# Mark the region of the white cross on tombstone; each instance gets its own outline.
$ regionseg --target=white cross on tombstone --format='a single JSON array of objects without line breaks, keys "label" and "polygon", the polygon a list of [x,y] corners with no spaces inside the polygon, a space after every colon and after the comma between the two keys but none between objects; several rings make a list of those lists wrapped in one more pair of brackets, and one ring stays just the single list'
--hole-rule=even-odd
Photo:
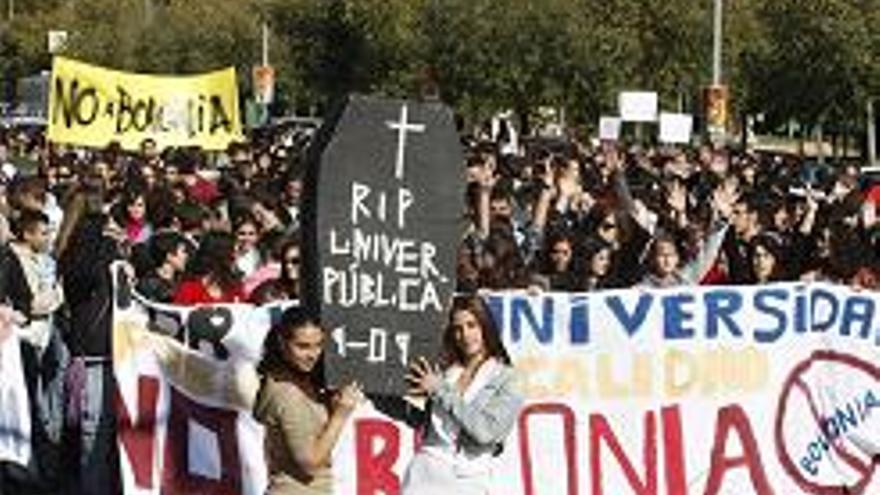
[{"label": "white cross on tombstone", "polygon": [[398,140],[397,153],[395,167],[395,177],[402,180],[404,173],[405,152],[406,138],[406,132],[412,132],[423,133],[425,130],[425,124],[413,124],[408,122],[408,108],[406,104],[401,107],[400,122],[386,121],[386,124],[390,129],[398,131]]}]

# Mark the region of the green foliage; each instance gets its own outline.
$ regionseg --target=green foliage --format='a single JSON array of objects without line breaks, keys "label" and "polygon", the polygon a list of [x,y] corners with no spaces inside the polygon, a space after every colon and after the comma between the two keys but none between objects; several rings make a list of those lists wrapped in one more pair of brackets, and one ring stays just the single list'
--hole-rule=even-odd
[{"label": "green foliage", "polygon": [[[350,91],[416,97],[429,80],[437,84],[442,98],[473,119],[484,118],[501,109],[513,109],[525,120],[540,106],[565,107],[576,121],[593,123],[598,115],[615,111],[617,92],[628,88],[659,91],[663,108],[674,110],[682,99],[686,110],[698,113],[700,89],[710,81],[712,2],[685,0],[370,0],[31,0],[21,3],[13,23],[0,22],[0,71],[21,76],[49,67],[51,60],[46,51],[46,31],[61,28],[71,33],[67,55],[116,68],[148,72],[189,73],[236,65],[245,93],[249,88],[250,67],[260,61],[260,22],[267,21],[271,27],[270,54],[277,76],[277,92],[291,107],[319,107]],[[725,0],[724,77],[732,92],[734,109],[744,113],[765,112],[773,123],[795,118],[805,123],[858,117],[867,98],[880,92],[880,0]]]},{"label": "green foliage", "polygon": [[764,0],[757,8],[759,15],[765,19],[766,45],[762,51],[754,51],[748,70],[751,77],[754,107],[766,109],[771,121],[780,122],[793,118],[808,125],[860,115],[866,98],[877,89],[877,49],[876,24],[870,25],[871,16],[875,22],[880,3],[876,0]]}]

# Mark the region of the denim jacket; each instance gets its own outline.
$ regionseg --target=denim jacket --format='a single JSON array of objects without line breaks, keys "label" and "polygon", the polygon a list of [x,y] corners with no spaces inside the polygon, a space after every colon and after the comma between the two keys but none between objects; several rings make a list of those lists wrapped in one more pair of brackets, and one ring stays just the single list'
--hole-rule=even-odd
[{"label": "denim jacket", "polygon": [[420,410],[398,397],[372,397],[374,406],[380,411],[413,427],[425,429],[422,445],[426,447],[431,446],[442,447],[446,442],[436,429],[430,419],[432,414],[438,414],[442,411],[450,415],[462,429],[455,448],[469,458],[487,455],[499,455],[502,449],[504,441],[514,427],[524,400],[518,388],[514,369],[507,365],[499,364],[495,373],[475,394],[470,400],[466,401],[450,382],[444,381],[429,399],[425,410]]}]

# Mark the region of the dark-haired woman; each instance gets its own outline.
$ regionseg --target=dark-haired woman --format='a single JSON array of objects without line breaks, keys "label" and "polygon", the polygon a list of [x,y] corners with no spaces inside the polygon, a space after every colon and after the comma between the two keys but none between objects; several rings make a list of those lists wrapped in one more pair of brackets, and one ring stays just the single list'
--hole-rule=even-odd
[{"label": "dark-haired woman", "polygon": [[202,239],[194,259],[190,277],[180,284],[174,296],[174,303],[185,305],[245,302],[239,275],[234,269],[235,249],[235,242],[231,235],[224,232],[214,231],[206,234]]},{"label": "dark-haired woman", "polygon": [[115,215],[117,223],[125,229],[126,237],[127,242],[131,245],[147,242],[153,233],[153,228],[149,221],[147,213],[147,201],[144,189],[137,187],[133,187],[123,193],[120,202],[115,209]]},{"label": "dark-haired woman", "polygon": [[65,380],[66,401],[68,405],[66,415],[70,448],[65,454],[72,479],[68,480],[68,493],[75,495],[87,494],[108,495],[121,492],[117,464],[116,426],[113,411],[113,397],[115,384],[113,376],[111,335],[112,331],[112,278],[109,267],[112,262],[123,257],[124,231],[108,216],[95,211],[96,206],[88,197],[76,203],[64,220],[72,226],[61,229],[66,233],[59,259],[59,273],[62,280],[69,316],[65,337],[72,359]]},{"label": "dark-haired woman", "polygon": [[423,426],[425,433],[421,448],[411,460],[402,485],[402,495],[483,495],[490,493],[494,460],[501,451],[506,438],[513,428],[523,401],[515,383],[514,371],[493,319],[484,301],[475,295],[455,299],[443,338],[443,354],[441,367],[432,366],[423,358],[414,363],[407,378],[411,385],[410,394],[428,396],[426,412],[400,405],[402,401],[378,398],[373,401],[377,408],[414,426]]},{"label": "dark-haired woman", "polygon": [[333,493],[333,481],[331,471],[331,455],[343,429],[363,396],[358,384],[350,384],[335,394],[328,393],[323,386],[319,365],[325,337],[323,330],[313,318],[300,308],[293,308],[286,312],[281,324],[267,336],[263,358],[259,366],[262,381],[254,409],[254,416],[266,427],[265,451],[269,475],[268,495],[320,495]]},{"label": "dark-haired woman", "polygon": [[595,291],[604,289],[609,287],[609,278],[612,259],[612,246],[599,237],[588,237],[580,244],[579,256],[575,258],[575,272],[577,276],[577,289],[584,291]]},{"label": "dark-haired woman", "polygon": [[785,274],[784,259],[785,261],[783,242],[779,235],[774,232],[764,232],[755,237],[749,245],[749,258],[751,262],[753,282],[757,284],[763,284],[783,280]]}]

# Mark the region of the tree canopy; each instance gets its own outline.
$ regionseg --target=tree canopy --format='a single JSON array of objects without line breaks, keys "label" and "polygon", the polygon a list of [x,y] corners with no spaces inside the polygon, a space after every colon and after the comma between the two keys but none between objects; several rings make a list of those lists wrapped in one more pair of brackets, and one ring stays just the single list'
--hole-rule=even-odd
[{"label": "tree canopy", "polygon": [[[49,68],[51,59],[46,50],[46,32],[55,28],[70,32],[66,55],[111,67],[142,72],[190,73],[232,65],[238,67],[243,91],[249,91],[250,67],[260,62],[260,24],[267,21],[271,30],[270,55],[278,76],[278,93],[286,106],[319,107],[348,92],[414,96],[434,84],[443,99],[471,118],[483,118],[505,108],[527,116],[541,106],[563,107],[577,120],[593,123],[598,115],[614,111],[617,92],[626,89],[655,90],[665,108],[698,111],[700,89],[710,82],[712,3],[681,0],[284,0],[33,0],[16,3],[15,17],[0,24],[0,71],[9,79]],[[867,98],[880,95],[880,0],[729,0],[725,2],[724,76],[733,96],[734,109],[743,113],[765,113],[773,123],[795,119],[804,123],[859,118]]]}]

